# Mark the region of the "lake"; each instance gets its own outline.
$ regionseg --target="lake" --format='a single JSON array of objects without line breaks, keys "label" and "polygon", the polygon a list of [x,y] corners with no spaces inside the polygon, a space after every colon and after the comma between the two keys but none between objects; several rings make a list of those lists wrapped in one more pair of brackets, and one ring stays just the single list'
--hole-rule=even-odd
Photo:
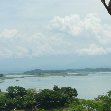
[{"label": "lake", "polygon": [[[6,75],[9,77],[16,77],[18,78],[8,79],[7,79],[0,81],[0,89],[3,91],[5,91],[8,86],[21,86],[27,88],[36,88],[37,90],[42,89],[49,88],[47,89],[52,89],[54,85],[58,85],[59,87],[68,86],[72,87],[77,89],[78,93],[78,97],[80,98],[87,99],[93,99],[99,95],[106,94],[110,89],[111,91],[111,72],[99,72],[95,73],[90,73],[86,76],[55,76],[39,77],[35,77],[31,76],[27,77],[27,75]],[[19,78],[19,77],[23,77],[24,78]]]}]

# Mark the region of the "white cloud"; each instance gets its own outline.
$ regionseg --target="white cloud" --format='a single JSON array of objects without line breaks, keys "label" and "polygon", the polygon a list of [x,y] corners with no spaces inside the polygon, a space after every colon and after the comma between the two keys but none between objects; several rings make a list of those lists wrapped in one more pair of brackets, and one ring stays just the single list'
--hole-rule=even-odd
[{"label": "white cloud", "polygon": [[[70,37],[69,39],[73,40],[74,44],[75,42],[76,44],[77,53],[82,54],[94,55],[103,54],[111,53],[110,46],[111,48],[110,42],[111,44],[111,26],[102,22],[100,18],[97,14],[89,14],[85,16],[87,17],[82,18],[78,15],[74,15],[62,17],[54,17],[53,21],[52,19],[51,21],[50,30],[60,33],[65,33],[69,34],[66,36]],[[82,41],[84,42],[81,42]]]},{"label": "white cloud", "polygon": [[0,57],[12,57],[12,51],[5,47],[0,47]]},{"label": "white cloud", "polygon": [[1,43],[0,46],[0,56],[3,57],[14,57],[18,58],[25,57],[37,57],[47,55],[57,55],[66,54],[68,53],[66,48],[70,48],[69,47],[70,44],[65,41],[61,38],[59,38],[56,36],[49,36],[41,33],[37,33],[30,35],[26,34],[27,35],[23,36],[24,34],[20,33],[22,34],[18,34],[20,35],[13,38],[13,40],[8,38],[7,37],[8,42],[7,40],[6,42],[6,38],[1,40],[0,43]]},{"label": "white cloud", "polygon": [[15,37],[18,33],[19,32],[15,29],[5,29],[1,31],[0,36],[1,37],[10,38]]},{"label": "white cloud", "polygon": [[99,17],[95,14],[90,14],[88,15],[87,15],[83,21],[81,22],[83,22],[83,26],[84,30],[91,31],[96,34],[100,32],[102,29],[101,25],[101,21]]},{"label": "white cloud", "polygon": [[50,30],[47,30],[47,32],[42,32],[42,31],[38,33],[36,32],[32,34],[31,32],[29,35],[29,32],[21,32],[17,29],[4,29],[0,31],[0,57],[13,57],[17,58],[31,57],[36,57],[50,55],[100,55],[107,54],[111,53],[111,44],[110,46],[111,40],[111,26],[107,24],[102,23],[101,19],[99,18],[97,14],[89,14],[85,16],[87,17],[82,18],[78,15],[67,16],[63,17],[58,16],[51,20],[50,25]]},{"label": "white cloud", "polygon": [[[111,43],[111,26],[103,23],[102,22],[98,15],[96,14],[87,14],[89,15],[85,15],[87,16],[83,18],[78,15],[74,15],[62,17],[57,16],[56,18],[55,16],[53,20],[51,20],[50,28],[52,31],[56,31],[57,34],[57,32],[62,33],[66,33],[70,35],[72,38],[72,36],[75,37],[79,37],[79,39],[82,35],[82,38],[85,38],[85,35],[82,34],[86,34],[91,38],[89,39],[95,38],[99,43],[103,43],[103,44],[108,42],[109,44],[109,40]],[[95,35],[92,38],[91,34]]]},{"label": "white cloud", "polygon": [[81,22],[80,17],[79,15],[74,15],[70,16],[68,16],[62,17],[64,18],[58,16],[56,17],[53,18],[55,19],[51,20],[51,26],[50,24],[51,30],[53,28],[55,30],[62,31],[60,32],[65,32],[66,31],[68,33],[75,34],[73,35],[78,35],[82,30],[83,23]]},{"label": "white cloud", "polygon": [[79,53],[81,55],[85,54],[86,55],[97,55],[106,54],[108,50],[109,49],[99,46],[96,45],[96,44],[92,44],[84,48],[82,48],[76,52]]},{"label": "white cloud", "polygon": [[68,32],[68,33],[73,35],[76,36],[80,35],[83,31],[92,31],[93,33],[97,33],[101,31],[102,29],[101,25],[101,21],[99,17],[98,18],[97,14],[88,14],[85,18],[81,18],[79,15],[74,15],[62,17],[57,16],[56,18],[55,16],[53,20],[51,20],[51,24],[50,26],[51,30],[55,30],[59,32],[61,31],[62,32]]}]

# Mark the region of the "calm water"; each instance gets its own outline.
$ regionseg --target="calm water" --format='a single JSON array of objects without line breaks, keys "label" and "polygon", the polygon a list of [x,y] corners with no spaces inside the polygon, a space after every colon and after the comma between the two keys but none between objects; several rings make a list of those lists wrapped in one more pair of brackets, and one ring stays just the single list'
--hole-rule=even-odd
[{"label": "calm water", "polygon": [[[8,86],[15,86],[13,85],[21,86],[27,88],[36,88],[37,90],[47,88],[52,89],[54,85],[58,85],[60,87],[65,86],[69,86],[77,89],[79,95],[78,96],[79,98],[92,99],[96,97],[98,96],[96,95],[106,94],[110,89],[111,91],[111,72],[107,73],[100,73],[90,74],[87,76],[69,76],[65,77],[59,76],[52,77],[54,76],[46,77],[27,77],[23,78],[7,79],[3,81],[5,82],[0,83],[0,89],[2,89],[2,91],[5,91]],[[21,75],[14,75],[18,77],[23,76]],[[15,81],[18,80],[20,81]],[[12,76],[11,74],[10,76]]]}]

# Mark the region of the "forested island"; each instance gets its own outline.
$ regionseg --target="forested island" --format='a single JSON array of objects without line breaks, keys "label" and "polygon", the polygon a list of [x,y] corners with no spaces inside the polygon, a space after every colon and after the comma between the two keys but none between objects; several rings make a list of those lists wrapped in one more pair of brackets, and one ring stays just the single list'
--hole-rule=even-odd
[{"label": "forested island", "polygon": [[67,87],[62,87],[54,86],[52,90],[50,89],[46,89],[38,91],[37,91],[34,89],[26,89],[22,87],[16,86],[9,86],[6,91],[7,92],[0,92],[0,111],[111,111],[111,91],[110,91],[105,95],[98,96],[98,97],[93,100],[88,100],[77,98],[78,94],[77,90],[75,88]]},{"label": "forested island", "polygon": [[48,70],[36,69],[29,71],[24,72],[23,74],[36,75],[40,75],[38,76],[42,75],[41,76],[45,75],[43,76],[47,75],[46,76],[50,75],[54,76],[53,75],[57,76],[56,75],[60,76],[59,75],[67,76],[70,75],[78,76],[76,75],[81,76],[88,75],[89,73],[102,72],[111,72],[111,68],[86,68],[82,69],[73,69],[59,70]]},{"label": "forested island", "polygon": [[36,69],[32,70],[19,73],[14,72],[16,73],[6,73],[8,74],[2,73],[0,74],[0,78],[6,77],[4,76],[7,75],[27,75],[42,76],[85,76],[89,74],[93,74],[99,72],[106,73],[107,72],[111,72],[111,68],[86,68],[82,69],[73,69],[59,70],[48,70]]},{"label": "forested island", "polygon": [[4,74],[0,74],[0,77],[4,77]]}]

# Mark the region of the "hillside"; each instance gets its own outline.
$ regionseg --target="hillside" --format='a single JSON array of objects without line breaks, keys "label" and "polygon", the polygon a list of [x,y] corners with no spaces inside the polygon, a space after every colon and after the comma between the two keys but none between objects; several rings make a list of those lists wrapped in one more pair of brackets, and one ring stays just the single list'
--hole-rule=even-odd
[{"label": "hillside", "polygon": [[111,68],[86,68],[84,69],[73,69],[59,70],[47,70],[37,69],[29,71],[24,72],[24,74],[29,74],[36,75],[34,74],[41,75],[45,75],[43,74],[50,75],[67,75],[71,74],[75,75],[80,74],[85,74],[99,72],[111,72]]}]

